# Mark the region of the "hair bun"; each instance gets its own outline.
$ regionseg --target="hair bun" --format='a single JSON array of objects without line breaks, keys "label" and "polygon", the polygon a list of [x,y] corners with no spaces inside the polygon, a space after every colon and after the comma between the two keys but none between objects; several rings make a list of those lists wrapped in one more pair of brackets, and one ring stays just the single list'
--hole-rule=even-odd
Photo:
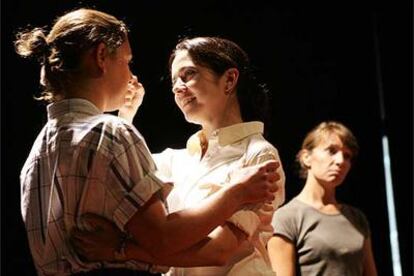
[{"label": "hair bun", "polygon": [[24,57],[33,58],[37,59],[39,62],[44,63],[45,59],[49,56],[50,52],[50,47],[46,40],[46,36],[43,29],[39,28],[35,28],[28,31],[24,31],[17,34],[17,38],[15,44],[16,52],[20,55]]}]

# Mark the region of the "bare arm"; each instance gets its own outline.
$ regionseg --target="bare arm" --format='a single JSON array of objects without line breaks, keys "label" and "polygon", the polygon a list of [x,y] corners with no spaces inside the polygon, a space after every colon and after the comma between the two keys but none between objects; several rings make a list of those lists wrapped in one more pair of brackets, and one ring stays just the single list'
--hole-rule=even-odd
[{"label": "bare arm", "polygon": [[377,276],[377,272],[374,258],[372,250],[371,240],[370,237],[366,239],[365,239],[363,247],[363,253],[364,257],[363,262],[363,275],[366,276]]},{"label": "bare arm", "polygon": [[163,202],[155,195],[141,208],[137,212],[125,226],[125,228],[143,248],[147,250],[152,255],[158,257],[164,257],[188,248],[199,242],[211,232],[216,227],[223,224],[232,214],[246,204],[263,201],[263,200],[270,201],[274,198],[273,192],[277,191],[277,186],[275,182],[278,178],[278,174],[274,171],[278,168],[278,163],[274,161],[269,161],[260,166],[250,168],[254,174],[246,177],[236,185],[230,186],[221,190],[204,200],[195,208],[186,209],[172,214],[167,214]]},{"label": "bare arm", "polygon": [[[147,261],[157,264],[162,265],[186,267],[201,266],[221,266],[226,264],[233,255],[235,251],[242,243],[246,237],[244,233],[234,226],[227,224],[222,227],[218,228],[206,238],[189,248],[179,252],[170,255],[166,255],[160,258],[152,257]],[[126,259],[139,259],[142,255],[142,249],[136,244],[131,243],[127,248],[126,253]]]},{"label": "bare arm", "polygon": [[268,251],[272,267],[278,276],[295,276],[296,250],[294,244],[283,236],[275,235],[269,240],[268,245]]},{"label": "bare arm", "polygon": [[[223,265],[231,258],[235,251],[242,244],[246,247],[244,242],[246,237],[244,233],[236,227],[228,223],[215,229],[210,235],[190,248],[180,252],[160,258],[151,255],[148,251],[143,249],[135,240],[128,240],[124,248],[124,255],[115,255],[115,252],[120,249],[124,233],[112,222],[103,217],[92,214],[87,214],[82,216],[82,221],[95,231],[86,231],[78,229],[73,229],[71,238],[72,244],[78,253],[85,259],[89,261],[118,261],[137,260],[149,263],[162,265],[187,267],[188,266],[194,266]],[[246,251],[250,251],[243,248]]]}]

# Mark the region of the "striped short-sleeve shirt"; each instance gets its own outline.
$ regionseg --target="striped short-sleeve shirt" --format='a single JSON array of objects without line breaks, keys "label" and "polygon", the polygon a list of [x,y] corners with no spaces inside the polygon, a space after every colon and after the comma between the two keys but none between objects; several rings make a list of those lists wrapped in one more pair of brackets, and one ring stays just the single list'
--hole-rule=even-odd
[{"label": "striped short-sleeve shirt", "polygon": [[90,270],[103,267],[121,267],[139,270],[164,270],[162,268],[139,262],[132,261],[122,264],[101,262],[89,263],[81,262],[68,241],[70,231],[74,227],[84,228],[80,216],[85,213],[93,213],[106,217],[117,224],[122,229],[139,208],[155,193],[161,191],[165,184],[156,176],[156,168],[144,139],[134,127],[124,120],[109,114],[104,114],[90,102],[82,99],[67,99],[48,105],[48,121],[38,136],[21,172],[21,209],[27,232],[31,252],[39,275],[68,275],[75,272]]}]

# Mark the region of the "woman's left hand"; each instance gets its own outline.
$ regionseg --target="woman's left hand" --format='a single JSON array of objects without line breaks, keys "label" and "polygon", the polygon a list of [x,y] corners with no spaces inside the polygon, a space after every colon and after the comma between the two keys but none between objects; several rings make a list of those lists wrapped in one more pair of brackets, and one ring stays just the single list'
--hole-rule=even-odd
[{"label": "woman's left hand", "polygon": [[81,216],[81,223],[85,225],[88,230],[82,230],[78,228],[74,228],[71,232],[70,241],[77,253],[88,261],[115,261],[115,251],[117,251],[124,236],[124,233],[112,222],[103,217],[93,214],[86,214]]}]

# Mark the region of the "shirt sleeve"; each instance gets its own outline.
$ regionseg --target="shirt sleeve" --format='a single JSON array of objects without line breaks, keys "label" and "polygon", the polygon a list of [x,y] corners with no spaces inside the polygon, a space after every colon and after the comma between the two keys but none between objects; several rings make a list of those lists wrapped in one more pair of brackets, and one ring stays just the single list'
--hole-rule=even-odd
[{"label": "shirt sleeve", "polygon": [[169,148],[166,149],[160,153],[151,154],[161,175],[166,179],[171,179],[172,177],[172,165],[174,154],[173,150]]},{"label": "shirt sleeve", "polygon": [[272,223],[272,225],[274,229],[274,235],[280,235],[288,239],[292,242],[295,243],[297,239],[297,235],[296,230],[297,228],[295,224],[295,212],[288,206],[284,206],[276,211],[273,216]]},{"label": "shirt sleeve", "polygon": [[107,176],[111,179],[110,183],[114,183],[109,190],[114,196],[121,195],[119,199],[119,203],[113,214],[113,220],[122,230],[125,225],[142,205],[144,205],[157,191],[162,199],[169,193],[164,191],[170,189],[170,185],[165,185],[160,178],[154,162],[144,140],[141,137],[138,132],[127,126],[120,129],[121,133],[119,137],[119,148],[114,149],[114,156],[109,165]]}]

